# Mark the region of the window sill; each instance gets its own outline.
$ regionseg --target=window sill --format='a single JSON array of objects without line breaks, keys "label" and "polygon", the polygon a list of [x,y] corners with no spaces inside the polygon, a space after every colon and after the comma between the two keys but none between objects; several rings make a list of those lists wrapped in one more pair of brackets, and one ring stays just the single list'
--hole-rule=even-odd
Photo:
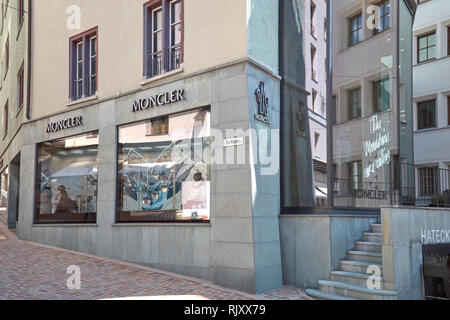
[{"label": "window sill", "polygon": [[76,100],[70,101],[67,105],[68,107],[80,104],[91,101],[99,99],[98,98],[97,94],[92,96],[83,98]]},{"label": "window sill", "polygon": [[176,69],[172,71],[168,72],[162,74],[151,78],[147,78],[143,81],[142,81],[140,85],[143,86],[164,78],[167,77],[183,72],[184,70],[183,66],[182,66],[178,69]]},{"label": "window sill", "polygon": [[156,222],[158,223],[118,223],[112,224],[112,227],[211,227],[211,223],[209,222],[203,222],[205,223],[199,222],[195,223],[189,222],[182,222],[176,223],[172,222],[164,223]]},{"label": "window sill", "polygon": [[84,227],[96,227],[99,225],[92,223],[81,224],[77,223],[73,224],[68,223],[64,224],[58,223],[50,224],[52,223],[44,223],[40,224],[34,224],[33,223],[32,228],[39,228],[58,227],[77,227],[75,228]]}]

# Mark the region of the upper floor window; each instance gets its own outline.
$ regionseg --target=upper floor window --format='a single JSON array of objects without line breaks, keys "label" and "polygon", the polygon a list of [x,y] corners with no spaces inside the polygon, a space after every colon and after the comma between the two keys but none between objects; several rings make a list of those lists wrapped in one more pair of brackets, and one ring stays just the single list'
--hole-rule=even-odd
[{"label": "upper floor window", "polygon": [[5,73],[5,79],[6,77],[7,73],[9,69],[9,65],[10,61],[9,60],[9,36],[5,45],[5,70],[6,68]]},{"label": "upper floor window", "polygon": [[350,25],[350,46],[354,45],[362,41],[362,14],[360,13],[355,16],[349,19]]},{"label": "upper floor window", "polygon": [[381,79],[374,82],[373,83],[373,104],[374,112],[382,112],[388,110],[390,107],[390,82],[388,77]]},{"label": "upper floor window", "polygon": [[7,101],[4,107],[3,127],[4,131],[3,133],[5,138],[8,133],[8,129],[9,122],[8,124],[9,116],[9,102]]},{"label": "upper floor window", "polygon": [[19,26],[24,18],[24,0],[18,0],[19,4],[18,2],[18,25],[19,23]]},{"label": "upper floor window", "polygon": [[361,88],[354,88],[356,89],[349,90],[348,93],[348,118],[349,120],[361,117]]},{"label": "upper floor window", "polygon": [[71,100],[76,100],[95,95],[97,91],[97,76],[98,72],[97,61],[97,53],[98,49],[97,36],[97,27],[93,30],[91,30],[75,37],[71,38],[71,51],[70,80],[71,84],[70,89],[70,94]]},{"label": "upper floor window", "polygon": [[311,3],[310,9],[311,21],[311,33],[315,38],[316,34],[315,21],[315,16],[316,6],[312,1]]},{"label": "upper floor window", "polygon": [[450,127],[450,96],[448,98],[447,96],[447,101],[448,117],[448,124]]},{"label": "upper floor window", "polygon": [[423,129],[432,128],[436,127],[436,105],[435,100],[431,100],[431,101],[422,102],[418,104],[418,129]]},{"label": "upper floor window", "polygon": [[448,43],[448,51],[447,53],[450,57],[450,25],[447,29]]},{"label": "upper floor window", "polygon": [[145,5],[145,37],[144,42],[145,54],[144,73],[145,77],[150,78],[171,71],[181,68],[183,48],[183,0],[170,1],[164,0],[162,1],[153,1]]},{"label": "upper floor window", "polygon": [[375,34],[381,32],[390,28],[390,1],[388,0],[384,0],[378,4],[380,16],[379,24],[378,28],[375,28]]},{"label": "upper floor window", "polygon": [[24,66],[23,63],[18,74],[18,89],[19,87],[18,94],[18,103],[17,110],[19,110],[22,108],[24,101]]},{"label": "upper floor window", "polygon": [[419,196],[431,196],[435,195],[437,188],[437,167],[430,167],[428,168],[419,168]]},{"label": "upper floor window", "polygon": [[418,63],[419,63],[431,60],[436,58],[436,36],[435,31],[431,33],[418,37]]}]

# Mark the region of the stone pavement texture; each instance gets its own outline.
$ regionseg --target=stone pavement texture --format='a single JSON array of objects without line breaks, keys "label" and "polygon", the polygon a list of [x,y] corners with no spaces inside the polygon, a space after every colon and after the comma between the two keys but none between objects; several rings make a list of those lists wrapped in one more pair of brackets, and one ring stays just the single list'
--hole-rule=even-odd
[{"label": "stone pavement texture", "polygon": [[[123,299],[200,300],[263,300],[267,299],[282,300],[309,300],[304,292],[296,288],[287,287],[262,295],[252,295],[242,292],[217,286],[211,282],[119,261],[94,256],[19,240],[0,222],[0,300],[67,300]],[[71,275],[67,273],[67,268],[72,265],[80,266],[81,272],[81,290],[69,290],[66,285],[66,281]]]}]

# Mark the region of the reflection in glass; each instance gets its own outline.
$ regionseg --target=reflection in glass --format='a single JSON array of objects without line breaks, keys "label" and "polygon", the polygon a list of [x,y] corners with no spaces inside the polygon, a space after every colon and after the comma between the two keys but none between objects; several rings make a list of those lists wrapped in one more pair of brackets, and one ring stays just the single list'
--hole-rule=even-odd
[{"label": "reflection in glass", "polygon": [[96,222],[97,202],[97,167],[98,137],[97,133],[43,143],[38,146],[38,181],[36,193],[37,222],[54,223],[52,222],[65,223]]},{"label": "reflection in glass", "polygon": [[4,221],[6,221],[7,210],[8,204],[8,194],[9,180],[8,178],[9,168],[7,168],[1,173],[0,178],[1,193],[0,202],[0,213],[3,217]]},{"label": "reflection in glass", "polygon": [[[332,30],[333,48],[333,94],[336,98],[335,116],[336,122],[333,127],[333,164],[335,181],[331,182],[333,189],[333,207],[353,207],[378,209],[380,206],[403,202],[406,197],[405,190],[415,186],[403,166],[399,167],[397,162],[412,163],[412,121],[411,100],[412,76],[411,55],[412,13],[406,6],[404,1],[381,1],[376,4],[380,10],[380,30],[371,30],[372,26],[359,19],[361,12],[366,12],[369,4],[358,1],[348,1],[332,1],[333,21]],[[433,36],[419,41],[426,57],[428,53],[428,48],[433,47]],[[348,35],[348,43],[343,35]]]},{"label": "reflection in glass", "polygon": [[[210,166],[210,110],[197,110],[196,111],[173,115],[169,116],[163,120],[152,120],[126,126],[119,128],[118,191],[118,218],[119,222],[148,221],[208,221],[210,217],[209,208]],[[156,128],[156,132],[148,128]]]}]

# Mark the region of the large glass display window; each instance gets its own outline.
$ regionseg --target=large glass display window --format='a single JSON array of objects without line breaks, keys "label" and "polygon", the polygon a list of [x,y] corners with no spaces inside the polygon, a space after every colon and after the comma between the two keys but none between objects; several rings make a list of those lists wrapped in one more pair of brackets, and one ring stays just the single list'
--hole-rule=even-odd
[{"label": "large glass display window", "polygon": [[119,127],[118,164],[118,222],[208,222],[210,218],[210,159],[211,155],[210,122],[210,109],[197,110]]},{"label": "large glass display window", "polygon": [[97,210],[97,189],[98,185],[97,174],[98,168],[97,164],[98,146],[99,141],[97,132],[88,134],[39,144],[37,151],[38,156],[37,171],[36,210],[36,223],[95,223]]}]

